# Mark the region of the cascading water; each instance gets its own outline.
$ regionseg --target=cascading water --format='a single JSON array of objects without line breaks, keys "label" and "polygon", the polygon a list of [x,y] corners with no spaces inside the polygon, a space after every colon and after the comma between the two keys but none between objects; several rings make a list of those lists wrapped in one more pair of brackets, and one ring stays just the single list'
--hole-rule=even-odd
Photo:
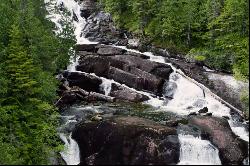
[{"label": "cascading water", "polygon": [[65,161],[68,165],[76,165],[80,163],[79,149],[78,145],[75,140],[72,139],[71,134],[71,132],[69,136],[66,136],[66,135],[62,133],[61,132],[60,137],[63,141],[65,144],[66,150],[62,152],[60,152],[61,155]]},{"label": "cascading water", "polygon": [[104,92],[107,97],[110,93],[112,88],[112,81],[107,79],[102,79],[102,85],[101,83],[100,87]]},{"label": "cascading water", "polygon": [[[150,99],[151,102],[145,102],[149,104],[153,101],[156,101],[158,109],[162,111],[170,111],[176,113],[180,115],[187,115],[192,112],[196,112],[202,108],[207,107],[210,112],[215,116],[220,117],[226,116],[230,118],[228,121],[232,131],[242,139],[249,142],[249,134],[243,125],[239,125],[239,122],[233,120],[230,114],[230,108],[229,108],[214,98],[212,92],[208,91],[205,92],[199,85],[199,83],[195,84],[193,80],[191,81],[185,77],[183,77],[184,73],[180,70],[176,69],[172,64],[165,62],[165,58],[161,56],[156,56],[149,52],[142,53],[136,50],[128,49],[123,46],[114,46],[117,47],[122,48],[132,52],[139,53],[149,56],[151,61],[153,61],[170,65],[174,71],[170,76],[169,82],[176,85],[176,89],[174,90],[173,99],[166,104],[163,101],[156,98]],[[179,138],[181,142],[181,153],[180,164],[186,164],[184,165],[193,164],[201,164],[205,162],[208,162],[204,164],[212,164],[216,165],[220,163],[219,157],[215,147],[211,146],[211,142],[203,140],[199,137],[195,137],[188,135],[179,134]],[[193,160],[189,160],[188,158],[192,158],[194,156],[203,156],[203,150],[196,150],[202,147],[206,147],[206,153],[210,155],[214,152],[214,159],[216,160],[211,160],[205,157],[197,157]],[[248,163],[249,159],[245,159],[245,163]],[[195,142],[195,144],[191,142]]]},{"label": "cascading water", "polygon": [[180,151],[180,160],[179,165],[221,165],[221,163],[220,159],[218,155],[219,152],[210,142],[205,140],[201,140],[199,137],[195,137],[191,135],[185,135],[179,134],[179,138],[181,146]]},{"label": "cascading water", "polygon": [[[86,44],[97,43],[95,42],[91,42],[85,38],[83,37],[81,32],[83,28],[84,28],[86,24],[86,20],[85,19],[81,17],[80,5],[76,1],[72,0],[44,0],[45,3],[47,3],[46,8],[49,13],[50,14],[46,17],[49,19],[53,22],[54,22],[57,27],[56,34],[60,34],[61,31],[62,33],[63,28],[60,22],[66,18],[67,19],[71,21],[73,17],[73,16],[77,17],[77,20],[73,20],[73,26],[75,29],[74,33],[77,41],[77,44]],[[61,138],[65,145],[65,149],[64,151],[60,153],[67,165],[78,165],[80,162],[80,154],[78,145],[74,139],[73,141],[72,136],[71,138],[72,133],[60,133],[60,138]],[[78,61],[79,57],[70,57],[70,64],[67,68],[67,70],[71,72],[75,72],[76,70],[76,66],[78,65]],[[55,10],[60,6],[62,6],[70,12],[69,16],[65,15]],[[66,126],[70,123],[74,122],[75,123],[77,121],[73,120],[73,121],[68,119],[64,125],[65,126]],[[62,127],[58,130],[63,130],[63,124]]]},{"label": "cascading water", "polygon": [[[165,58],[160,56],[156,56],[149,52],[142,54],[149,56],[151,61],[168,64],[171,65],[174,71],[171,75],[169,81],[171,84],[166,84],[166,90],[170,87],[175,91],[169,92],[165,95],[171,95],[172,99],[166,105],[165,101],[146,92],[138,91],[125,85],[123,85],[130,89],[148,96],[151,99],[145,103],[153,106],[162,111],[169,111],[174,112],[180,115],[187,115],[192,112],[196,112],[203,107],[208,107],[208,110],[213,113],[214,116],[220,116],[218,117],[226,116],[230,117],[229,123],[233,131],[243,139],[248,141],[249,137],[248,133],[244,128],[233,121],[230,115],[230,109],[221,103],[212,96],[211,93],[204,92],[204,89],[203,89],[186,78],[182,75],[180,70],[178,70],[170,64],[165,62]],[[188,135],[179,134],[179,138],[181,145],[180,164],[221,164],[220,160],[218,156],[218,151],[209,141],[203,140],[199,137]],[[46,7],[49,12],[48,18],[55,23],[58,29],[56,32],[59,33],[63,28],[60,22],[63,16],[53,10],[56,6],[63,5],[70,13],[69,20],[71,20],[75,29],[75,34],[78,44],[85,44],[96,43],[89,41],[83,37],[82,30],[86,25],[86,20],[81,17],[80,5],[75,0],[45,0],[45,2],[52,2]],[[60,133],[60,138],[65,142],[66,152],[60,152],[67,164],[80,164],[79,148],[76,142],[71,137],[71,133],[66,134],[64,133]],[[122,85],[112,80],[109,80],[105,78],[101,78],[103,82],[100,87],[104,91],[105,95],[109,95],[111,90],[112,83]],[[70,57],[71,65],[68,66],[68,70],[75,73],[79,57]],[[128,49],[122,46],[113,46],[118,47],[134,52],[141,53],[139,51]],[[77,122],[71,119],[66,122],[66,124]],[[73,16],[77,17],[77,19],[73,20]],[[247,163],[248,159],[244,162]]]}]

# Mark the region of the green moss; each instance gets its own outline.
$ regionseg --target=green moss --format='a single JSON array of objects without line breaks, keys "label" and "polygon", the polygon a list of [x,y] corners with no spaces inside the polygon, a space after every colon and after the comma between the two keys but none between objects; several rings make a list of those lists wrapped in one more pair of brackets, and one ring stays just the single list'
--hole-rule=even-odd
[{"label": "green moss", "polygon": [[243,107],[243,109],[245,116],[246,119],[249,119],[249,89],[247,90],[242,91],[241,96],[241,100]]},{"label": "green moss", "polygon": [[201,55],[197,55],[199,56],[196,56],[193,58],[197,61],[205,61],[206,59],[206,57]]}]

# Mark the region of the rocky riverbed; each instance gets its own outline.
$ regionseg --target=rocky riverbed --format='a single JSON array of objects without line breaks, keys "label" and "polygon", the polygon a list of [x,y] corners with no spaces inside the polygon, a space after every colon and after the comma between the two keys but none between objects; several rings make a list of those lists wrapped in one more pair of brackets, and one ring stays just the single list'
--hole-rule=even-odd
[{"label": "rocky riverbed", "polygon": [[[162,165],[183,164],[238,164],[247,163],[248,151],[248,132],[247,123],[235,109],[230,108],[213,98],[213,92],[238,109],[243,108],[233,95],[227,95],[226,88],[221,91],[223,84],[210,76],[211,72],[200,64],[187,62],[181,55],[171,55],[165,50],[153,48],[149,48],[153,53],[127,49],[125,46],[132,48],[139,48],[139,45],[129,39],[130,35],[126,32],[115,28],[111,15],[97,9],[97,2],[93,0],[85,0],[77,2],[73,0],[61,0],[56,4],[69,10],[77,28],[76,35],[78,42],[75,48],[76,53],[71,66],[66,70],[59,73],[57,77],[60,82],[58,93],[60,97],[56,104],[60,110],[62,118],[62,125],[59,130],[62,139],[69,150],[67,154],[65,151],[62,155],[67,164],[95,165],[104,164],[116,164],[120,165],[131,164],[158,164]],[[208,87],[211,91],[205,90],[195,82],[191,78]]]}]

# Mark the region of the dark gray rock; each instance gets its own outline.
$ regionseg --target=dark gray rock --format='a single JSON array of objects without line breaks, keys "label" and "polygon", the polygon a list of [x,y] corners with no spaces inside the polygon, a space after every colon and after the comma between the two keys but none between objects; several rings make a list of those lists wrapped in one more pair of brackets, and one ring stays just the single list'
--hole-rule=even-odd
[{"label": "dark gray rock", "polygon": [[125,50],[120,48],[109,46],[101,46],[98,50],[98,52],[97,53],[102,56],[106,56],[121,55],[123,54],[128,51]]},{"label": "dark gray rock", "polygon": [[69,85],[70,87],[77,86],[83,89],[83,90],[96,92],[100,92],[100,91],[99,87],[102,82],[103,81],[99,78],[95,76],[93,76],[89,74],[82,73],[76,72],[64,72],[63,75],[67,80],[69,83]]},{"label": "dark gray rock", "polygon": [[84,51],[91,52],[95,52],[98,50],[96,48],[97,44],[76,44],[75,49],[77,51]]},{"label": "dark gray rock", "polygon": [[146,74],[141,72],[142,73],[133,74],[129,72],[128,72],[112,67],[109,68],[108,78],[111,79],[112,79],[122,84],[125,84],[130,87],[134,88],[138,90],[143,90],[152,92],[155,94],[161,94],[162,87],[164,83],[164,80],[160,79],[156,79],[148,77]]},{"label": "dark gray rock", "polygon": [[202,113],[207,113],[208,112],[208,108],[206,107],[205,107],[201,109],[197,112]]},{"label": "dark gray rock", "polygon": [[206,139],[211,141],[213,145],[215,145],[219,150],[219,154],[222,164],[225,165],[229,164],[232,165],[241,165],[243,161],[248,155],[248,143],[245,141],[241,139],[233,133],[227,120],[223,118],[204,116],[196,116],[190,118],[189,123],[197,127],[202,131],[203,139]]},{"label": "dark gray rock", "polygon": [[109,165],[107,164],[116,165],[122,165],[126,164],[130,165],[147,164],[145,165],[158,164],[162,165],[171,164],[177,164],[179,160],[179,151],[180,147],[176,130],[171,128],[160,125],[152,121],[134,117],[115,117],[115,118],[101,122],[82,123],[76,126],[76,128],[73,132],[72,136],[77,141],[80,148],[81,160],[82,165],[88,164],[89,165]]},{"label": "dark gray rock", "polygon": [[149,100],[149,97],[146,96],[142,94],[136,92],[124,87],[114,84],[112,84],[112,89],[110,95],[110,96],[115,97],[119,102],[119,100],[122,101],[139,102],[141,102]]},{"label": "dark gray rock", "polygon": [[212,116],[212,113],[206,113],[205,116]]}]

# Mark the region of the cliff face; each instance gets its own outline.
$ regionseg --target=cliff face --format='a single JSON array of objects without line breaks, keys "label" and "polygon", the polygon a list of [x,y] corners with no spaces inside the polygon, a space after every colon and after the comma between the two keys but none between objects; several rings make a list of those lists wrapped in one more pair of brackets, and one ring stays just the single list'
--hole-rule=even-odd
[{"label": "cliff face", "polygon": [[94,11],[95,13],[96,8],[97,0],[79,0],[81,3],[81,16],[85,18],[88,18]]}]

